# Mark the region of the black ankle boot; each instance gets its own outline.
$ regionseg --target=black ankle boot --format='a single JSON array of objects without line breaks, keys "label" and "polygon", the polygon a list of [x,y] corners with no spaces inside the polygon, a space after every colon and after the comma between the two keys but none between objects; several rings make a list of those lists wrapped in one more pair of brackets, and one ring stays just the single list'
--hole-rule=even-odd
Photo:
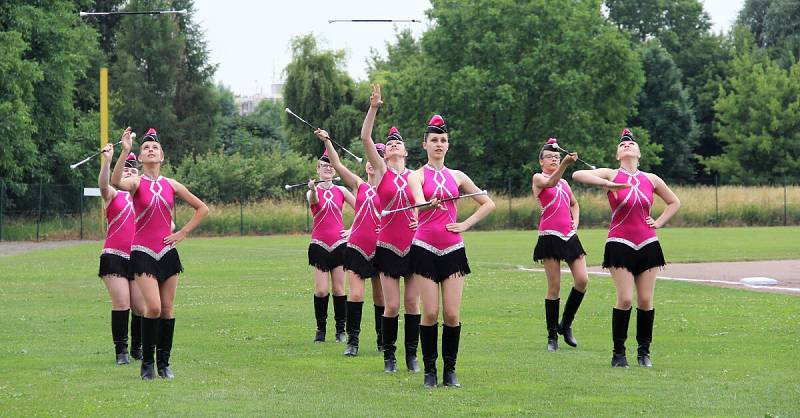
[{"label": "black ankle boot", "polygon": [[347,301],[347,309],[346,329],[348,337],[347,345],[344,354],[346,356],[357,356],[359,348],[359,339],[362,314],[363,302],[355,302]]},{"label": "black ankle boot", "polygon": [[654,320],[654,309],[647,311],[642,310],[637,308],[637,331],[638,353],[637,358],[639,366],[651,368],[652,364],[650,357],[650,344],[652,340],[652,335]]},{"label": "black ankle boot", "polygon": [[111,320],[112,336],[115,347],[116,363],[118,365],[130,364],[127,351],[128,347],[128,324],[129,310],[120,311],[112,310],[111,313]]},{"label": "black ankle boot", "polygon": [[326,333],[326,324],[328,307],[329,295],[322,297],[315,296],[314,297],[314,309],[317,326],[314,341],[316,343],[320,343],[325,341]]},{"label": "black ankle boot", "polygon": [[545,299],[545,304],[546,324],[548,333],[547,342],[547,351],[554,352],[558,350],[558,323],[560,299],[551,300],[549,299]]},{"label": "black ankle boot", "polygon": [[142,317],[142,352],[143,356],[140,371],[140,375],[143,380],[151,380],[155,378],[156,374],[154,366],[154,358],[156,346],[159,318]]},{"label": "black ankle boot", "polygon": [[438,323],[430,326],[420,325],[420,337],[424,368],[424,388],[436,388],[438,379],[436,365],[438,354],[437,346],[438,344]]},{"label": "black ankle boot", "polygon": [[156,352],[157,370],[160,377],[168,379],[174,378],[174,375],[170,367],[169,359],[170,360],[175,324],[175,318],[165,319],[159,319],[158,338]]},{"label": "black ankle boot", "polygon": [[455,370],[460,340],[461,324],[455,327],[451,327],[443,324],[442,345],[442,354],[444,366],[443,379],[443,385],[447,387],[460,387]]},{"label": "black ankle boot", "polygon": [[130,333],[131,331],[131,340],[130,355],[133,359],[138,360],[142,360],[142,330],[141,325],[142,317],[138,315],[132,313],[131,318]]},{"label": "black ankle boot", "polygon": [[384,348],[383,354],[384,356],[384,371],[388,373],[392,373],[397,371],[395,352],[396,350],[396,342],[398,329],[399,315],[392,318],[382,317],[382,338],[383,336],[382,344]]},{"label": "black ankle boot", "polygon": [[382,319],[384,311],[384,306],[374,305],[375,328],[376,336],[376,344],[378,353],[383,351],[382,338],[382,331],[381,333],[382,325]]},{"label": "black ankle boot", "polygon": [[346,337],[345,328],[346,322],[347,298],[345,294],[340,296],[334,295],[333,297],[334,307],[335,329],[336,329],[335,342],[340,343],[346,342]]},{"label": "black ankle boot", "polygon": [[628,368],[628,365],[625,349],[625,342],[627,338],[627,334],[631,312],[631,310],[622,310],[614,308],[612,312],[612,335],[614,348],[611,363],[612,367]]},{"label": "black ankle boot", "polygon": [[564,341],[569,345],[573,347],[577,347],[577,342],[572,333],[571,325],[583,299],[584,295],[573,287],[566,302],[561,321],[558,328],[558,333],[564,337]]},{"label": "black ankle boot", "polygon": [[405,358],[408,371],[417,372],[420,370],[417,357],[417,350],[419,342],[420,322],[421,318],[421,314],[404,314],[404,328],[405,350]]}]

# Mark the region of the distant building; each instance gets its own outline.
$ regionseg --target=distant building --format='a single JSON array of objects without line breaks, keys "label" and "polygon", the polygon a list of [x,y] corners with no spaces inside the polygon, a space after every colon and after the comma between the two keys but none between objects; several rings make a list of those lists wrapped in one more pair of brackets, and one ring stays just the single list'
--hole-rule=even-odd
[{"label": "distant building", "polygon": [[265,93],[262,89],[257,93],[249,95],[237,95],[235,98],[237,107],[240,115],[243,116],[248,114],[254,112],[258,105],[263,100],[270,100],[274,102],[282,99],[282,95],[283,83],[274,83],[270,85],[269,91]]}]

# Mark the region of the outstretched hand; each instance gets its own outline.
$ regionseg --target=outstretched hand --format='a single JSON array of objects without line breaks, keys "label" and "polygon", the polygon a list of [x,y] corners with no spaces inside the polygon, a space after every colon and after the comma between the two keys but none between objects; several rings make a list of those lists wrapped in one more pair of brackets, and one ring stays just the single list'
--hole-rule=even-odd
[{"label": "outstretched hand", "polygon": [[124,132],[121,138],[124,152],[125,154],[129,153],[132,149],[133,146],[132,141],[131,132],[132,134],[132,129],[129,127],[127,127]]},{"label": "outstretched hand", "polygon": [[567,166],[571,165],[576,162],[578,158],[577,153],[574,152],[572,153],[567,154],[561,162],[561,164]]},{"label": "outstretched hand", "polygon": [[330,140],[330,137],[328,132],[320,128],[317,128],[314,133],[321,141],[325,141]]},{"label": "outstretched hand", "polygon": [[113,144],[107,144],[103,149],[101,152],[105,162],[110,162],[113,156],[114,147]]},{"label": "outstretched hand", "polygon": [[370,107],[375,108],[379,108],[383,104],[381,96],[380,85],[378,84],[372,84],[372,92],[370,98]]}]

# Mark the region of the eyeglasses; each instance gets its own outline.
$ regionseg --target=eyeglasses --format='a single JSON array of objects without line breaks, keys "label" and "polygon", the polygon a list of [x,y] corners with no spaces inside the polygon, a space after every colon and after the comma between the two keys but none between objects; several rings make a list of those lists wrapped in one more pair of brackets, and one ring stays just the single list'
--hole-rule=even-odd
[{"label": "eyeglasses", "polygon": [[561,155],[559,154],[550,154],[548,155],[544,155],[542,156],[542,160],[546,160],[548,159],[555,160],[559,160],[561,159]]},{"label": "eyeglasses", "polygon": [[332,165],[328,164],[321,163],[320,165],[319,163],[319,168],[328,169],[332,169],[333,167]]}]

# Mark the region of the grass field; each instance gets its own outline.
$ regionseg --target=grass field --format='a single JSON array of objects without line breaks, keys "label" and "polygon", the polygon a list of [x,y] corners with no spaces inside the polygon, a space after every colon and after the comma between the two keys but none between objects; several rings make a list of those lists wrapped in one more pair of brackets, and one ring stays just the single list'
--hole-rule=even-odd
[{"label": "grass field", "polygon": [[[361,353],[357,358],[342,357],[343,344],[313,344],[312,279],[305,262],[307,236],[283,236],[189,239],[180,248],[186,270],[178,290],[173,364],[176,380],[145,382],[138,379],[138,363],[116,367],[110,337],[108,296],[96,275],[99,244],[95,243],[0,258],[0,416],[254,416],[503,416],[797,416],[800,403],[800,326],[800,299],[795,296],[759,293],[674,282],[658,282],[652,369],[610,369],[610,314],[614,299],[613,286],[608,278],[593,278],[586,298],[573,327],[580,347],[547,353],[543,309],[544,275],[517,271],[516,265],[532,266],[533,232],[471,232],[465,236],[473,274],[468,277],[462,311],[463,331],[458,366],[462,389],[423,390],[421,374],[382,373],[382,357],[375,350],[370,301],[365,306]],[[666,229],[659,232],[669,261],[693,261],[798,258],[800,227],[785,228]],[[604,230],[581,231],[591,265],[600,261]],[[635,352],[635,314],[628,342],[629,356]],[[565,299],[571,279],[565,278],[561,296]]]}]

